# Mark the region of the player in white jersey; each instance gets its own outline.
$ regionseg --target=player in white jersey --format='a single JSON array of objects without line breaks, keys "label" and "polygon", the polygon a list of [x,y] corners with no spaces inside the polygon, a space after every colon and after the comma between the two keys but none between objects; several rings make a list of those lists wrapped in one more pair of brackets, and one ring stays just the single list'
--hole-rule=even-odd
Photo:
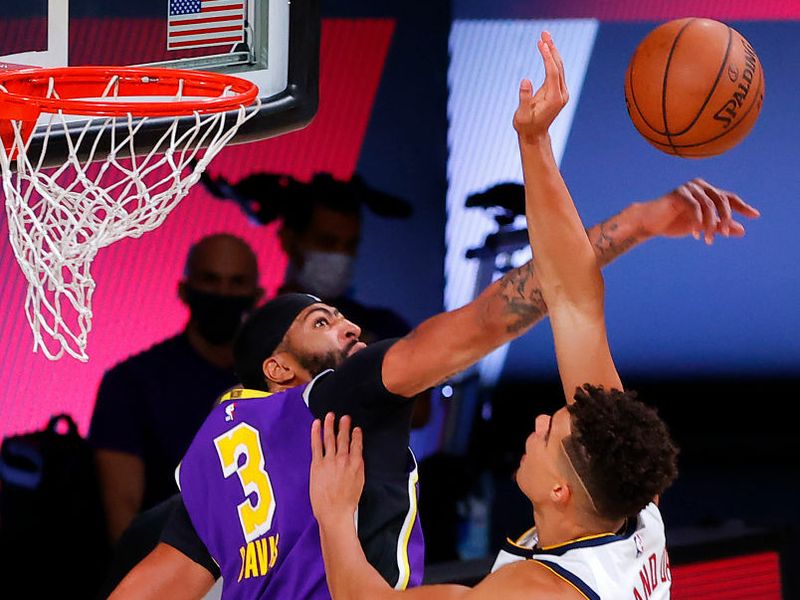
[{"label": "player in white jersey", "polygon": [[410,600],[434,598],[510,600],[563,599],[668,599],[670,582],[663,525],[656,500],[675,478],[677,450],[659,416],[623,388],[609,349],[604,314],[604,285],[594,252],[554,159],[548,129],[568,100],[563,63],[548,32],[537,43],[545,65],[545,81],[534,95],[530,81],[522,81],[514,124],[518,135],[525,182],[528,229],[543,296],[548,308],[566,405],[551,416],[539,415],[516,476],[519,487],[531,501],[536,527],[516,550],[499,556],[497,568],[474,588],[451,585],[425,586],[402,592],[392,590],[363,557],[353,520],[363,484],[362,435],[357,427],[350,438],[350,418],[343,417],[336,436],[333,415],[329,413],[322,428],[317,420],[312,427],[311,503],[319,524],[328,584],[334,600],[388,600],[401,592]]},{"label": "player in white jersey", "polygon": [[534,561],[564,580],[585,598],[592,600],[622,598],[634,600],[667,600],[670,596],[671,575],[663,522],[659,511],[655,503],[650,503],[635,518],[630,518],[619,532],[594,535],[543,548],[539,544],[536,528],[531,529],[515,542],[508,540],[500,551],[492,568],[492,572],[519,561]]}]

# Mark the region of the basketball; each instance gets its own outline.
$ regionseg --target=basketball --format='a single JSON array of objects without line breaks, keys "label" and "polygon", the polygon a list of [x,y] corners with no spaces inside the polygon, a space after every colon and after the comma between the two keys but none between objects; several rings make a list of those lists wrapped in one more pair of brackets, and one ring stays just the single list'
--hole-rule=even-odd
[{"label": "basketball", "polygon": [[654,147],[670,155],[689,158],[698,158],[719,155],[741,142],[752,129],[761,111],[765,88],[762,66],[754,49],[744,37],[726,24],[706,18],[683,18],[667,22],[655,28],[640,42],[629,63],[625,78],[625,99],[628,113],[637,131]]}]

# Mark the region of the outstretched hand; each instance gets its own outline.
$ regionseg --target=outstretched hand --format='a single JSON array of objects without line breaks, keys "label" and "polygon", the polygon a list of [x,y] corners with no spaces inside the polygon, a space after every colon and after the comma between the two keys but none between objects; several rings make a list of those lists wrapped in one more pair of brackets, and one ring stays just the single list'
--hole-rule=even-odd
[{"label": "outstretched hand", "polygon": [[357,427],[353,429],[351,438],[351,420],[349,416],[344,416],[340,419],[338,435],[334,433],[335,417],[333,413],[327,413],[323,427],[318,419],[313,422],[311,432],[311,442],[312,458],[310,474],[310,496],[313,512],[318,521],[344,517],[352,519],[358,504],[364,484],[363,437],[361,429]]},{"label": "outstretched hand", "polygon": [[519,96],[519,105],[514,114],[513,125],[521,140],[531,142],[546,134],[553,121],[567,103],[569,96],[564,73],[564,64],[549,32],[543,32],[537,46],[544,62],[545,74],[544,82],[534,94],[531,81],[524,78],[520,83]]},{"label": "outstretched hand", "polygon": [[691,234],[697,239],[703,238],[707,244],[712,244],[715,235],[742,237],[745,233],[745,227],[733,217],[737,214],[751,219],[760,216],[759,211],[745,202],[736,194],[715,187],[701,178],[696,178],[686,182],[674,190],[660,197],[640,205],[642,213],[642,226],[647,233],[654,236],[681,237]]}]

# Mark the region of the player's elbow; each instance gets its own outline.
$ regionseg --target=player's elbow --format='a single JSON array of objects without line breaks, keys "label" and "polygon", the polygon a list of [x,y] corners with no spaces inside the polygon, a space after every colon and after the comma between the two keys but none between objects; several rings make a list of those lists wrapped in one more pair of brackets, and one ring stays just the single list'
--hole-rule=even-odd
[{"label": "player's elbow", "polygon": [[550,275],[545,274],[541,276],[542,295],[551,313],[556,306],[572,306],[575,310],[588,311],[602,310],[604,294],[604,280],[598,267],[595,263],[577,266],[566,273]]}]

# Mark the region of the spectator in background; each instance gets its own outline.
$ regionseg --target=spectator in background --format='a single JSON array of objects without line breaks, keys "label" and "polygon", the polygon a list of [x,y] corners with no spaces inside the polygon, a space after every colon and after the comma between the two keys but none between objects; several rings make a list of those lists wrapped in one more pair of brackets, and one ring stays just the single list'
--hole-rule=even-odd
[{"label": "spectator in background", "polygon": [[217,197],[236,201],[251,219],[263,225],[280,220],[278,234],[281,245],[289,260],[284,281],[278,293],[299,292],[310,293],[337,307],[347,316],[362,327],[362,339],[367,343],[404,335],[412,329],[405,319],[390,309],[365,305],[354,299],[352,286],[355,262],[361,238],[362,205],[376,214],[388,218],[408,218],[411,214],[411,207],[406,201],[369,187],[357,174],[347,181],[338,180],[328,173],[319,173],[307,184],[288,176],[265,173],[254,173],[233,184],[220,177],[213,177],[204,172],[202,180],[209,192]]},{"label": "spectator in background", "polygon": [[238,382],[233,369],[232,340],[243,315],[255,306],[262,294],[256,256],[248,244],[236,236],[220,233],[201,238],[189,251],[183,279],[178,283],[178,295],[191,314],[183,331],[116,365],[105,374],[101,382],[88,436],[94,450],[111,543],[116,543],[136,514],[177,493],[174,470],[219,395]]}]

